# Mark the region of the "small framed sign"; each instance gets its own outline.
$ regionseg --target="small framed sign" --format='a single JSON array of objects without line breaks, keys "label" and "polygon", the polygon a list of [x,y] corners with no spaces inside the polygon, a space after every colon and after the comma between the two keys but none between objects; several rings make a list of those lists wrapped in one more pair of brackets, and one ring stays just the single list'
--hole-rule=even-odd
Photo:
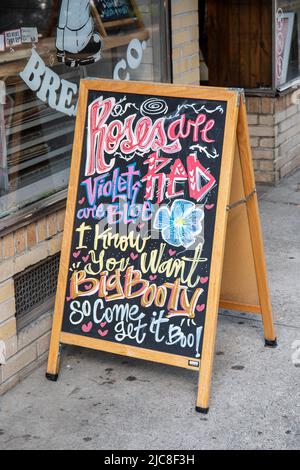
[{"label": "small framed sign", "polygon": [[4,52],[5,50],[5,38],[4,34],[0,34],[0,52]]},{"label": "small framed sign", "polygon": [[22,44],[21,31],[20,29],[16,29],[14,30],[6,31],[5,34],[5,39],[6,47],[10,48],[13,47],[18,46]]},{"label": "small framed sign", "polygon": [[38,31],[36,27],[25,27],[21,28],[22,43],[38,43]]}]

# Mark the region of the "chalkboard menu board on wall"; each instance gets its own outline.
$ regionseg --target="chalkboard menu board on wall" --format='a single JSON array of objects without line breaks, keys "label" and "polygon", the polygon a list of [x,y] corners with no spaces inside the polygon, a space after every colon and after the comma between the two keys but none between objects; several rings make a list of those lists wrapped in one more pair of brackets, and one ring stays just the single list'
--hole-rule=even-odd
[{"label": "chalkboard menu board on wall", "polygon": [[195,359],[200,359],[210,273],[210,267],[226,113],[226,103],[217,101],[97,91],[89,91],[81,160],[69,267],[62,330],[69,333],[183,356]]},{"label": "chalkboard menu board on wall", "polygon": [[134,10],[130,0],[120,0],[116,1],[112,0],[106,0],[104,1],[100,0],[96,0],[95,4],[97,8],[100,13],[102,21],[106,22],[109,21],[114,21],[134,17]]}]

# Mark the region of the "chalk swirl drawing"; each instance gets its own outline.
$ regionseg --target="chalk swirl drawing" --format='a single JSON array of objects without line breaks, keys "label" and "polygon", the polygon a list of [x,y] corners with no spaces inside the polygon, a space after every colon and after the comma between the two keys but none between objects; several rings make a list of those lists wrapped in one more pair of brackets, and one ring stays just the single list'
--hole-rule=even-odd
[{"label": "chalk swirl drawing", "polygon": [[165,101],[161,99],[157,98],[150,98],[145,101],[141,104],[140,111],[143,116],[150,115],[150,116],[159,115],[165,115],[168,111],[168,107]]},{"label": "chalk swirl drawing", "polygon": [[204,213],[203,209],[196,206],[193,202],[183,199],[174,201],[170,210],[166,205],[158,209],[154,222],[154,228],[161,230],[162,238],[171,245],[176,247],[183,246],[187,248],[194,244],[198,235],[202,232],[202,222],[204,218]]}]

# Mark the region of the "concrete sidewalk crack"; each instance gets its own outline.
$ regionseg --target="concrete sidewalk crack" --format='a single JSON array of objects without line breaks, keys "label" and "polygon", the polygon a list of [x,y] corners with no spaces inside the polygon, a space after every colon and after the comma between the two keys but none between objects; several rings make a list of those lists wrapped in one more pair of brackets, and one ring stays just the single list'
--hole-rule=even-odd
[{"label": "concrete sidewalk crack", "polygon": [[[235,318],[241,320],[249,321],[250,322],[254,322],[262,324],[262,320],[260,319],[245,317],[244,315],[246,314],[241,313],[240,315],[235,313],[234,314],[228,313],[224,313],[220,312],[219,315],[228,318]],[[299,330],[300,330],[300,325],[296,325],[286,324],[278,321],[274,321],[274,325],[281,327],[285,327],[290,329]],[[257,314],[252,314],[255,315]]]}]

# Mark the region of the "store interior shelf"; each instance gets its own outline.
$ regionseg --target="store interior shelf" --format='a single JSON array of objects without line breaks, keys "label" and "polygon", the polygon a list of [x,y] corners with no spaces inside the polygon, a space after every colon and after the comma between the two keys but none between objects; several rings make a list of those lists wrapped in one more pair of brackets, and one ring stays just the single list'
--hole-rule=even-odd
[{"label": "store interior shelf", "polygon": [[[25,46],[24,45],[15,47],[11,52],[5,52],[0,54],[0,76],[4,77],[16,75],[21,72],[31,55],[32,49],[32,45]],[[138,29],[125,34],[112,34],[104,38],[103,39],[103,51],[126,45],[133,39],[138,39],[142,41],[149,39],[149,33],[147,29]],[[44,59],[46,64],[52,66],[58,63],[56,59],[56,54],[55,37],[41,39],[34,47],[37,53]],[[48,64],[49,58],[50,56],[51,64]]]}]

